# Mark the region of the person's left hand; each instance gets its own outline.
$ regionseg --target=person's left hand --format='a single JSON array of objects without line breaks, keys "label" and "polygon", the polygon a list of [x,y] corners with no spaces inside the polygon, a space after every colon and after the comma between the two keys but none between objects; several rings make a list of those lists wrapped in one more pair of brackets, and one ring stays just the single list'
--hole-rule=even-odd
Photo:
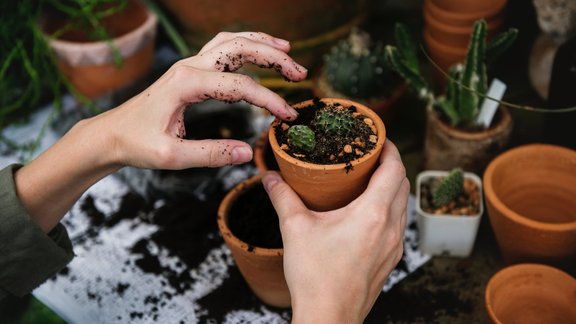
[{"label": "person's left hand", "polygon": [[173,65],[163,76],[143,92],[117,108],[91,119],[87,123],[98,124],[93,130],[100,134],[107,132],[113,135],[111,158],[115,159],[114,163],[120,166],[128,165],[145,168],[180,169],[195,167],[216,167],[247,162],[252,159],[252,150],[248,144],[237,140],[184,140],[185,131],[183,117],[184,111],[189,104],[211,99],[233,102],[243,100],[267,109],[275,115],[283,119],[294,119],[297,115],[294,109],[275,93],[260,85],[251,78],[242,74],[232,73],[246,63],[252,63],[262,67],[273,68],[288,80],[299,81],[306,78],[307,70],[287,55],[290,46],[288,42],[263,33],[252,32],[232,33],[222,32],[204,46],[197,55],[182,60]]}]

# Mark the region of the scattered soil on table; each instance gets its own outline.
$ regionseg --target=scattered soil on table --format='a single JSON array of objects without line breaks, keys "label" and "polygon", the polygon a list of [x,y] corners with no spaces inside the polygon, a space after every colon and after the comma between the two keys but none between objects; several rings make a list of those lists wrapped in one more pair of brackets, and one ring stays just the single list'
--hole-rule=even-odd
[{"label": "scattered soil on table", "polygon": [[[311,105],[298,109],[299,115],[295,121],[279,123],[275,126],[275,134],[279,145],[290,155],[303,161],[319,164],[334,164],[345,163],[349,165],[351,161],[358,159],[374,148],[377,138],[374,130],[373,121],[362,114],[357,113],[357,108],[354,106],[345,107],[339,104],[327,104],[316,97]],[[351,112],[355,116],[352,131],[348,134],[343,135],[327,134],[317,131],[314,125],[310,125],[318,110],[327,108],[330,109],[345,109]],[[287,126],[294,125],[307,125],[313,130],[316,136],[316,148],[311,152],[307,152],[299,148],[290,146],[287,136]]]},{"label": "scattered soil on table", "polygon": [[444,215],[465,216],[478,214],[480,207],[480,193],[479,186],[472,180],[468,178],[464,178],[464,190],[458,197],[448,204],[438,207],[434,206],[433,201],[433,193],[435,189],[443,179],[441,176],[437,178],[431,178],[427,181],[421,182],[421,197],[420,201],[422,210],[428,213],[438,215]]}]

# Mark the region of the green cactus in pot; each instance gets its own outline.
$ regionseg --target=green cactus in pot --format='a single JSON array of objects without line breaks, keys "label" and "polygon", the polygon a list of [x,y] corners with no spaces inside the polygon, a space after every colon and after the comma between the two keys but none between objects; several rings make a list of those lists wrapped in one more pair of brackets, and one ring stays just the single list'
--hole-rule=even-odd
[{"label": "green cactus in pot", "polygon": [[432,90],[422,75],[417,62],[417,49],[405,26],[398,23],[395,28],[395,35],[397,46],[390,45],[386,46],[385,55],[388,65],[405,79],[417,92],[420,98],[431,104],[446,116],[453,126],[470,126],[474,124],[479,111],[479,107],[488,90],[486,65],[497,57],[512,45],[518,34],[518,30],[512,28],[494,38],[491,42],[486,43],[486,31],[487,25],[484,20],[478,20],[474,24],[465,62],[466,63],[453,65],[448,72],[449,78],[444,96],[435,96]]},{"label": "green cactus in pot", "polygon": [[329,53],[325,55],[324,60],[323,76],[329,85],[336,91],[348,97],[357,99],[361,98],[384,97],[390,84],[394,83],[398,83],[398,76],[391,72],[386,63],[384,55],[384,44],[380,42],[373,42],[368,33],[357,28],[354,28],[347,39],[341,41],[332,48]]}]

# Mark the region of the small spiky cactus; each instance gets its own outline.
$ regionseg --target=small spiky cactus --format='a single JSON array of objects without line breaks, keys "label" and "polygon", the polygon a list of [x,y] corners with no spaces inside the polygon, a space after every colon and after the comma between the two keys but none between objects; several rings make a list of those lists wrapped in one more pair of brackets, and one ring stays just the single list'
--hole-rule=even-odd
[{"label": "small spiky cactus", "polygon": [[354,125],[354,118],[351,111],[335,107],[328,107],[318,111],[312,123],[315,128],[320,132],[342,136],[345,136],[352,132]]},{"label": "small spiky cactus", "polygon": [[464,175],[462,169],[458,168],[454,168],[446,177],[445,176],[439,184],[435,189],[433,193],[433,204],[438,207],[445,205],[449,203],[459,196],[463,190],[464,186]]},{"label": "small spiky cactus", "polygon": [[307,126],[303,125],[293,125],[287,130],[288,143],[292,146],[296,147],[304,151],[309,152],[313,151],[316,144],[315,135],[311,128]]},{"label": "small spiky cactus", "polygon": [[494,59],[512,45],[517,36],[518,30],[513,28],[499,35],[487,45],[486,40],[486,22],[482,20],[477,20],[474,25],[468,49],[465,64],[457,64],[451,67],[449,73],[449,79],[445,97],[436,98],[427,83],[422,76],[417,63],[416,47],[405,26],[397,23],[395,30],[395,36],[397,43],[397,47],[390,45],[386,46],[385,55],[388,65],[406,79],[418,93],[420,97],[440,108],[443,113],[449,118],[452,125],[474,125],[479,110],[479,106],[487,92],[487,79],[486,64]]},{"label": "small spiky cactus", "polygon": [[324,76],[333,89],[351,98],[369,98],[377,96],[382,96],[382,89],[384,89],[387,83],[387,74],[391,74],[386,64],[384,56],[384,46],[381,42],[372,43],[369,34],[356,28],[355,28],[346,40],[342,40],[332,48],[330,52],[324,57]]}]

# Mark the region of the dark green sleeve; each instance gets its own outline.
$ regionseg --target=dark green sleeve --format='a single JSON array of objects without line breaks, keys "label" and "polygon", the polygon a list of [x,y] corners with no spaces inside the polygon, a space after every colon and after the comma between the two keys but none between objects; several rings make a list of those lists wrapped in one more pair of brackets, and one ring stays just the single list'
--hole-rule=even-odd
[{"label": "dark green sleeve", "polygon": [[66,230],[62,224],[58,224],[50,233],[46,234],[32,220],[16,195],[13,174],[21,165],[11,165],[0,171],[0,299],[7,294],[22,296],[28,293],[55,274],[69,263],[74,256],[71,243]]}]

